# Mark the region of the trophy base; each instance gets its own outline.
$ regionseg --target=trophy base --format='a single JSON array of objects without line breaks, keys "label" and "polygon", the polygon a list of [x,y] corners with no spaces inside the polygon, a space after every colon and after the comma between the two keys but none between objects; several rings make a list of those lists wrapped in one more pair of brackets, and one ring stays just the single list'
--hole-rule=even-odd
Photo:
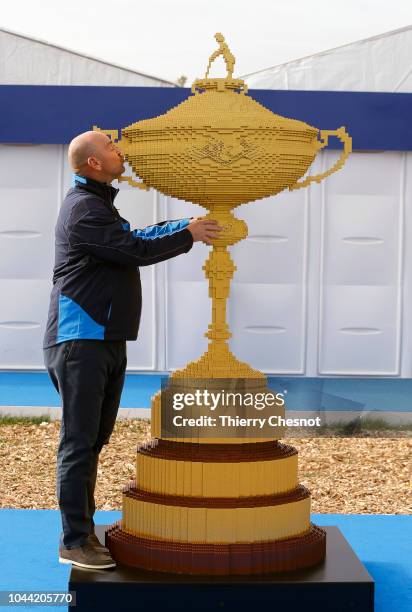
[{"label": "trophy base", "polygon": [[122,530],[120,521],[111,526],[106,533],[106,544],[115,560],[123,565],[160,572],[195,575],[247,575],[291,571],[314,566],[324,560],[326,551],[326,531],[312,524],[308,532],[299,536],[276,541],[267,541],[251,543],[215,544],[157,540],[132,535]]},{"label": "trophy base", "polygon": [[[70,575],[68,589],[76,592],[76,612],[89,612],[95,610],[101,612],[134,612],[138,609],[145,610],[166,610],[170,612],[181,612],[185,610],[195,610],[199,612],[208,612],[222,609],[226,612],[239,612],[245,610],[274,610],[274,601],[277,609],[292,612],[317,612],[325,610],[336,612],[374,612],[374,582],[338,528],[329,526],[324,528],[327,534],[327,549],[325,561],[313,567],[291,572],[244,576],[195,576],[148,571],[119,564],[112,570],[86,570],[73,566]],[[103,544],[107,526],[96,525],[96,533]]]}]

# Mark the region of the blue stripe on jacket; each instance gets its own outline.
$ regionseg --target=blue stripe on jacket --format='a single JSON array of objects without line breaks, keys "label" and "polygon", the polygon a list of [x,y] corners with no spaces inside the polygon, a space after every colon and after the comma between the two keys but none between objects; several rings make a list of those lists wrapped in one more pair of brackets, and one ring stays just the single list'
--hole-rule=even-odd
[{"label": "blue stripe on jacket", "polygon": [[[189,218],[179,220],[175,221],[170,221],[162,225],[155,225],[149,226],[143,229],[136,229],[132,231],[133,236],[141,238],[145,240],[153,239],[168,235],[172,235],[176,232],[181,230],[188,226],[190,222]],[[130,223],[122,223],[122,226],[125,231],[130,231]]]},{"label": "blue stripe on jacket", "polygon": [[95,339],[104,340],[105,327],[99,324],[78,304],[74,300],[60,293],[58,307],[58,320],[57,343],[73,339]]}]

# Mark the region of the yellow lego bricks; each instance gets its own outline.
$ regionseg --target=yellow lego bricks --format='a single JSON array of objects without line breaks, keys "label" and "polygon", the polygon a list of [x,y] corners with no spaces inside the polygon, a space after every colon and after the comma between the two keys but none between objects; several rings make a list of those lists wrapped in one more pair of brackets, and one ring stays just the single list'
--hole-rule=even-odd
[{"label": "yellow lego bricks", "polygon": [[[191,387],[195,380],[206,380],[212,388],[223,379],[246,380],[245,388],[254,391],[268,391],[267,378],[263,373],[236,358],[229,348],[230,333],[226,307],[230,292],[230,284],[236,269],[228,248],[247,237],[247,225],[233,215],[233,209],[241,204],[318,183],[342,168],[351,150],[351,138],[344,127],[333,130],[321,130],[304,122],[275,114],[248,95],[248,88],[242,80],[233,78],[235,59],[222,33],[214,35],[219,48],[210,56],[204,78],[193,82],[191,96],[162,115],[133,123],[122,130],[121,137],[114,130],[103,130],[114,139],[141,183],[128,176],[119,178],[141,189],[155,188],[161,193],[201,205],[208,211],[207,218],[216,220],[222,228],[203,267],[208,283],[212,309],[211,322],[205,334],[209,341],[206,352],[183,368],[171,373],[167,387],[152,397],[151,443],[137,448],[136,479],[123,491],[123,519],[107,532],[107,544],[115,559],[125,564],[158,571],[195,574],[251,574],[298,569],[319,563],[325,556],[326,532],[310,523],[310,493],[298,483],[297,450],[277,441],[284,431],[280,428],[272,438],[258,438],[251,431],[232,438],[203,437],[195,426],[182,438],[162,436],[162,402],[174,388]],[[302,179],[320,150],[327,146],[330,135],[338,137],[344,146],[341,155],[333,167],[321,174]],[[224,78],[211,78],[209,74],[213,61],[222,56],[228,72]],[[284,407],[276,407],[277,413],[284,416]]]}]

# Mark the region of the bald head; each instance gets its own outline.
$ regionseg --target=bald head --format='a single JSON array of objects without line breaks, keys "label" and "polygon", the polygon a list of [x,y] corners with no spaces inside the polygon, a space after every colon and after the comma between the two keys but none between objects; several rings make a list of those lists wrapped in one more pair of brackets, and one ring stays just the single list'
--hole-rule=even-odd
[{"label": "bald head", "polygon": [[77,173],[82,171],[88,166],[88,157],[99,157],[104,148],[110,140],[107,135],[96,131],[87,131],[75,137],[70,143],[68,151],[68,159],[73,171]]},{"label": "bald head", "polygon": [[95,131],[88,131],[78,135],[70,142],[68,150],[68,160],[74,172],[94,179],[102,182],[106,182],[110,183],[113,179],[121,175],[124,170],[124,158],[122,153],[118,146],[103,132]]}]

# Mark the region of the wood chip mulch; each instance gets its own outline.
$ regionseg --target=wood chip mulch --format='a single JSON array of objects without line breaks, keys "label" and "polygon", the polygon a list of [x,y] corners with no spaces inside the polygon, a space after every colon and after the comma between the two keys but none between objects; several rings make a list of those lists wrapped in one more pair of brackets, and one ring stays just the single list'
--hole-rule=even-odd
[{"label": "wood chip mulch", "polygon": [[[408,435],[392,433],[393,437],[331,438],[312,438],[287,440],[299,450],[299,481],[312,491],[312,511],[316,513],[411,514],[411,458],[412,443]],[[0,449],[1,491],[0,508],[54,509],[58,508],[55,493],[55,465],[60,426],[59,420],[50,423],[5,425],[0,428]],[[104,447],[100,456],[96,494],[96,508],[103,510],[121,510],[122,487],[135,477],[135,454],[137,444],[150,437],[150,426],[147,420],[140,419],[128,420],[117,421],[109,446]]]}]

